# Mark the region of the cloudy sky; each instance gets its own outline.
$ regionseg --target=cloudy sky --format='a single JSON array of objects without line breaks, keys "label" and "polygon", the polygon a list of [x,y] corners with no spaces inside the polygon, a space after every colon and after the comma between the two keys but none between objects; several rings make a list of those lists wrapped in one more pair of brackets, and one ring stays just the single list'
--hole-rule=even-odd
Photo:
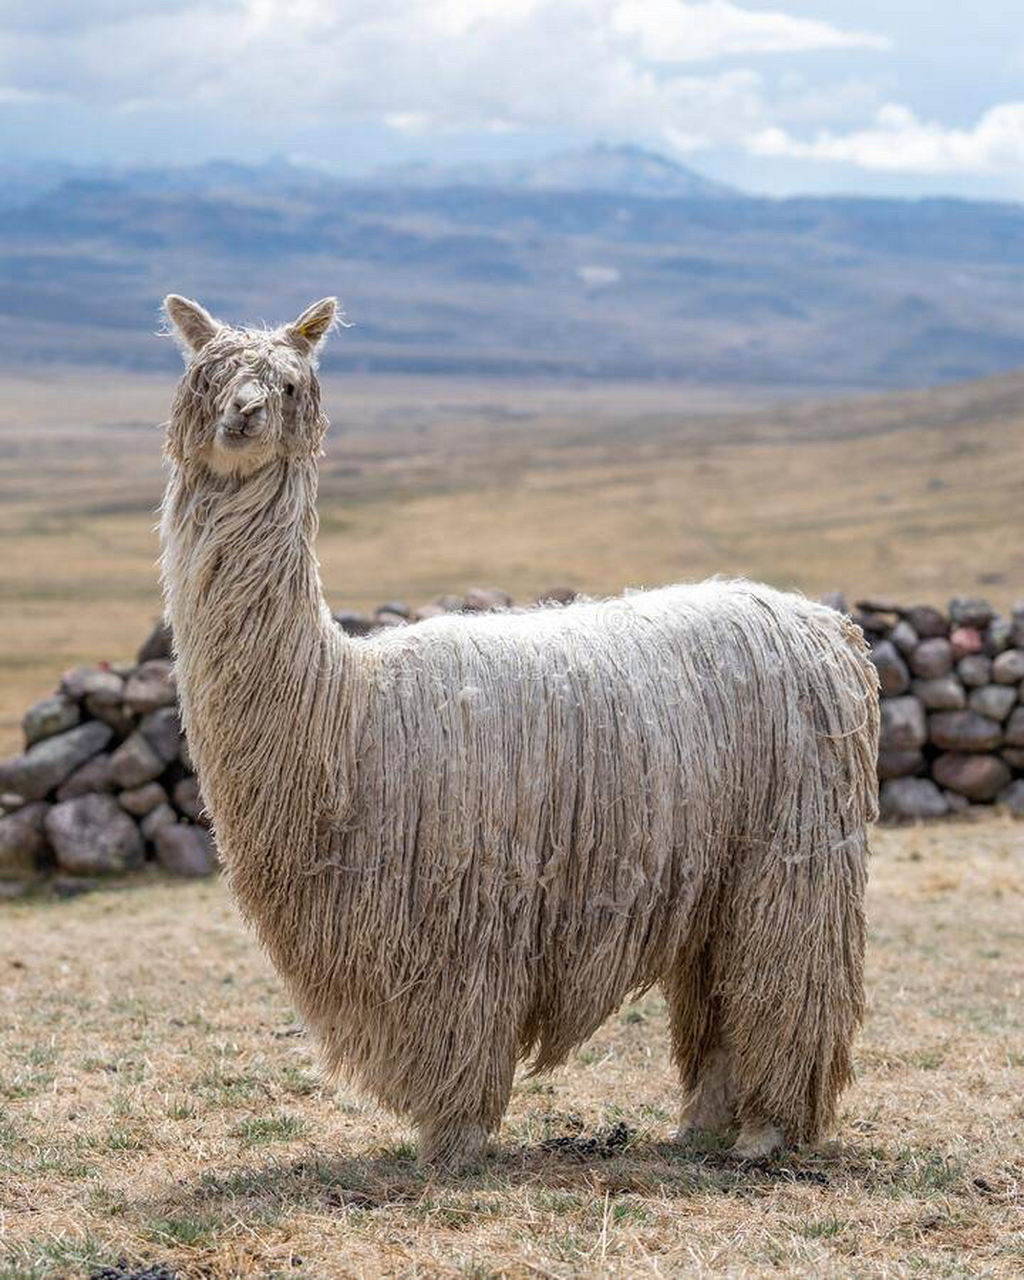
[{"label": "cloudy sky", "polygon": [[350,172],[406,160],[513,159],[598,140],[635,142],[664,151],[718,178],[762,191],[944,192],[1024,199],[1024,20],[1019,0],[717,0],[132,0],[4,0],[0,7],[0,157],[112,162],[179,162],[223,156],[254,161],[278,153]]}]

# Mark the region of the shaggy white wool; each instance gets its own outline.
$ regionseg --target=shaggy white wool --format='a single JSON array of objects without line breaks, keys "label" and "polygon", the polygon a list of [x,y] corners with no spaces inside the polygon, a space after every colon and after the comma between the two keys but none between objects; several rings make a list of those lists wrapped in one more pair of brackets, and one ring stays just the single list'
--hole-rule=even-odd
[{"label": "shaggy white wool", "polygon": [[[324,426],[314,368],[315,349],[335,314],[321,303],[312,323],[261,334],[181,317],[181,298],[167,306],[192,353],[169,423],[162,565],[186,730],[232,887],[321,1046],[328,1071],[343,1074],[419,1126],[423,1158],[457,1162],[473,1157],[505,1112],[517,1060],[541,1070],[560,1062],[628,996],[660,983],[670,1008],[675,1056],[692,1117],[708,1114],[793,1141],[813,1140],[829,1123],[851,1072],[850,1047],[861,1014],[867,827],[876,810],[877,681],[858,628],[830,608],[746,582],[718,581],[517,612],[440,618],[355,641],[336,628],[322,599],[314,550],[316,467]],[[242,452],[226,432],[233,388],[242,378],[265,388],[265,428]]]}]

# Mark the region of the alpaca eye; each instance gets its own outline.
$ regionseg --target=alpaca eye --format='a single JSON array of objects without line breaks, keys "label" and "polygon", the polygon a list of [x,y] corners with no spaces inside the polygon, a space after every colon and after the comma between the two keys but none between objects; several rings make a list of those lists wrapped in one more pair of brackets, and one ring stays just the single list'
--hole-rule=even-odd
[{"label": "alpaca eye", "polygon": [[288,397],[293,397],[296,389],[294,384],[289,382],[285,384],[285,392]]}]

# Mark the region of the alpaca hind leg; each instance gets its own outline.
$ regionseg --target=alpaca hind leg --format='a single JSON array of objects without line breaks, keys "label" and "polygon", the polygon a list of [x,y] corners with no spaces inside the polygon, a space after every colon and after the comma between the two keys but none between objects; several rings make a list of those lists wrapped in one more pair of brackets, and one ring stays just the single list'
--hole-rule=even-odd
[{"label": "alpaca hind leg", "polygon": [[730,1049],[730,1075],[741,1132],[734,1153],[746,1159],[765,1155],[781,1145],[815,1142],[833,1120],[840,1094],[852,1077],[851,1046],[862,1015],[863,901],[865,874],[864,833],[816,850],[797,849],[797,856],[782,857],[777,850],[746,866],[725,907],[715,958],[716,993],[721,1001],[723,1039]]}]

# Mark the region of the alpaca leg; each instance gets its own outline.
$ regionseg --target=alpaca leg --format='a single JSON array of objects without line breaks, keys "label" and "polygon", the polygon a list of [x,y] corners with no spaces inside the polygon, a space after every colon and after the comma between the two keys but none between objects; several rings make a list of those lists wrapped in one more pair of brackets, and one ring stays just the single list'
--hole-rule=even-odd
[{"label": "alpaca leg", "polygon": [[477,1119],[461,1116],[420,1122],[417,1127],[420,1164],[437,1166],[455,1171],[469,1167],[479,1162],[487,1150],[488,1128]]},{"label": "alpaca leg", "polygon": [[734,1120],[729,1069],[729,1058],[720,1036],[717,1008],[709,994],[709,956],[698,946],[679,958],[670,977],[664,982],[664,990],[670,1013],[673,1052],[680,1076],[684,1099],[677,1137],[682,1140],[698,1132],[715,1133],[728,1128]]},{"label": "alpaca leg", "polygon": [[862,1012],[864,841],[852,838],[819,851],[797,849],[795,857],[782,857],[777,850],[762,861],[749,860],[723,907],[722,927],[715,953],[716,991],[721,1001],[722,1035],[730,1050],[730,1076],[741,1133],[734,1154],[747,1158],[762,1156],[784,1143],[813,1143],[832,1122],[840,1094],[852,1076],[851,1046]]},{"label": "alpaca leg", "polygon": [[696,1086],[690,1089],[682,1109],[678,1138],[682,1139],[699,1132],[717,1133],[730,1127],[734,1120],[734,1115],[729,1078],[728,1052],[719,1044],[708,1054]]},{"label": "alpaca leg", "polygon": [[420,1163],[455,1170],[464,1169],[480,1161],[487,1149],[488,1139],[499,1127],[511,1093],[516,1059],[515,1041],[505,1033],[489,1045],[461,1044],[457,1058],[464,1068],[442,1093],[435,1094],[433,1112],[425,1110],[414,1115],[418,1134]]}]

